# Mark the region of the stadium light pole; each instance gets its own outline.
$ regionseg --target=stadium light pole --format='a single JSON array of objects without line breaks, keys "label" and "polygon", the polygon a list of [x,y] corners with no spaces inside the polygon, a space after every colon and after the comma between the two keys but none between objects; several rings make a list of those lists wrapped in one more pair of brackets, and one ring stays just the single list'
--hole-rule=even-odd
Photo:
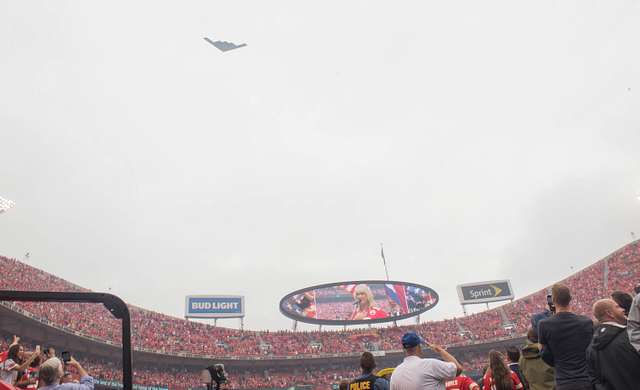
[{"label": "stadium light pole", "polygon": [[13,201],[0,197],[0,214],[8,210],[14,206],[16,204]]}]

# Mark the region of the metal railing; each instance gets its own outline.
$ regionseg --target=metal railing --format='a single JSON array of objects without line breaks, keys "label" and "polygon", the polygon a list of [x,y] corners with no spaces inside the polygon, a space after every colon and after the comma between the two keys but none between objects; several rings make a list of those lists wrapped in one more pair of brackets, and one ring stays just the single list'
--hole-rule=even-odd
[{"label": "metal railing", "polygon": [[109,312],[116,318],[121,320],[122,334],[122,358],[123,380],[123,390],[133,390],[132,375],[132,358],[131,335],[131,320],[129,310],[125,302],[115,295],[103,293],[83,292],[55,292],[33,291],[8,291],[0,290],[0,301],[44,302],[81,303],[102,303]]}]

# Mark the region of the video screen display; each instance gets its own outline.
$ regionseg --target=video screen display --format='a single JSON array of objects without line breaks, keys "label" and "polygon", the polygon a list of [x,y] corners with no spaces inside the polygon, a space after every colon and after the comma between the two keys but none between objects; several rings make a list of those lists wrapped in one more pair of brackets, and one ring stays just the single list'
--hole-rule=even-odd
[{"label": "video screen display", "polygon": [[389,281],[356,281],[336,283],[306,288],[287,295],[280,301],[280,310],[286,316],[299,321],[321,324],[332,324],[336,325],[393,321],[417,315],[430,309],[438,303],[438,294],[430,288],[412,283]]}]

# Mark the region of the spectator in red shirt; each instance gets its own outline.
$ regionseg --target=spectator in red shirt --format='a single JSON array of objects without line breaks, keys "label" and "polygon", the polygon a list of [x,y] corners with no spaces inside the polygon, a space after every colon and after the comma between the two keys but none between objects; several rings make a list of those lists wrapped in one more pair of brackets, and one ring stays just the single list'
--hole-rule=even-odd
[{"label": "spectator in red shirt", "polygon": [[452,380],[445,382],[446,390],[480,390],[479,385],[469,377],[463,374],[461,374]]},{"label": "spectator in red shirt", "polygon": [[23,374],[21,378],[16,382],[16,387],[27,389],[34,390],[38,388],[38,371],[41,361],[41,357],[42,356],[38,355],[26,370],[22,372]]},{"label": "spectator in red shirt", "polygon": [[523,389],[523,386],[516,374],[507,367],[504,357],[499,351],[491,350],[489,354],[489,367],[483,378],[483,388],[486,390],[519,390]]},{"label": "spectator in red shirt", "polygon": [[9,351],[9,349],[13,346],[18,344],[20,340],[20,337],[13,335],[12,342],[7,349],[7,350],[0,353],[0,363],[4,362],[8,357]]}]

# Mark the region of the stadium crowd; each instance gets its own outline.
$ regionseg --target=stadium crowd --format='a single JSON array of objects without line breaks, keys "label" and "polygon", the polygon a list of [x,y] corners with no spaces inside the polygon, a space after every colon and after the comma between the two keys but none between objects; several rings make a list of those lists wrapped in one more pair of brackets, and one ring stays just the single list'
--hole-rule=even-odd
[{"label": "stadium crowd", "polygon": [[[428,339],[443,345],[458,345],[485,342],[498,339],[525,335],[533,313],[544,311],[547,289],[535,293],[500,307],[465,317],[424,323],[416,326],[349,330],[337,332],[268,332],[246,331],[217,327],[185,320],[131,306],[133,343],[136,348],[169,354],[186,353],[197,355],[225,356],[290,355],[325,353],[349,353],[353,348],[342,343],[344,337],[356,336],[365,333],[370,336],[367,342],[385,350],[397,349],[397,334],[414,329]],[[590,314],[590,303],[614,290],[630,291],[639,275],[640,263],[640,244],[635,241],[562,282],[574,291],[575,313],[586,315]],[[114,343],[120,343],[119,324],[101,304],[87,304],[15,303],[12,307],[22,309],[38,317],[42,322],[64,328],[82,335]],[[0,256],[0,289],[13,290],[88,291],[73,284],[16,260]]]},{"label": "stadium crowd", "polygon": [[[295,370],[269,370],[230,372],[229,379],[224,388],[232,389],[286,388],[292,384],[305,385],[329,385],[356,375],[355,368],[330,367],[319,369],[308,369],[302,368]],[[139,367],[135,366],[133,374],[134,383],[141,386],[162,388],[183,389],[203,387],[199,371],[180,367],[165,367],[161,368],[149,366]],[[85,357],[81,359],[83,367],[98,381],[122,383],[122,376],[121,365],[102,359]],[[2,364],[7,358],[11,341],[7,342],[5,338],[0,342],[0,369],[4,368]],[[29,356],[37,350],[33,343],[23,343],[18,336],[17,342],[27,351],[24,356]],[[15,380],[12,384],[18,384],[18,388],[27,388],[28,378],[21,374],[16,377],[27,381]],[[77,370],[72,367],[68,367],[71,382],[80,380]],[[47,358],[43,355],[38,361],[42,361]]]},{"label": "stadium crowd", "polygon": [[[296,370],[271,370],[233,372],[229,372],[229,382],[223,387],[231,389],[287,388],[293,384],[300,385],[314,385],[329,386],[343,380],[353,378],[357,375],[356,368],[335,366],[319,368],[300,368]],[[141,386],[177,389],[197,388],[203,386],[200,377],[199,371],[180,367],[161,368],[149,366],[139,366],[135,365],[133,374],[134,383]],[[98,381],[122,383],[121,365],[102,359],[82,356],[82,363],[86,370]],[[467,373],[481,374],[483,362],[483,355],[473,352],[469,352],[460,357]],[[3,338],[0,342],[0,351],[8,351],[10,342],[5,341],[12,337],[7,334],[3,334]],[[28,351],[35,351],[35,344],[20,342]],[[70,368],[71,379],[76,381],[80,379],[75,370]],[[0,362],[4,358],[0,356]]]},{"label": "stadium crowd", "polygon": [[[480,343],[527,334],[527,346],[519,346],[517,360],[523,368],[521,373],[509,351],[482,356],[470,354],[460,358],[466,370],[475,373],[484,368],[487,373],[480,381],[485,387],[510,382],[514,389],[527,388],[527,372],[534,372],[548,383],[550,366],[555,366],[556,389],[599,389],[618,389],[613,383],[627,383],[628,367],[640,363],[634,341],[640,349],[640,339],[623,339],[627,314],[632,326],[640,325],[640,297],[632,298],[631,293],[640,277],[640,243],[634,242],[554,286],[553,303],[548,302],[546,289],[494,309],[461,318],[424,323],[414,326],[361,329],[336,332],[254,332],[215,327],[183,320],[131,306],[133,343],[138,348],[163,353],[191,353],[197,355],[234,356],[238,357],[266,354],[278,356],[348,353],[365,350],[408,351],[403,341],[402,348],[398,342],[410,333],[428,341],[436,347]],[[119,342],[119,323],[100,305],[85,304],[13,303],[9,308],[29,313],[45,324],[61,327],[81,335],[115,343]],[[351,367],[337,367],[324,370],[315,370],[244,372],[232,376],[227,388],[280,388],[295,384],[327,385],[355,375]],[[11,290],[87,291],[79,287],[14,259],[0,257],[0,289]],[[37,347],[27,346],[31,352],[22,352],[5,343],[1,346],[2,380],[20,386],[35,387],[27,369],[36,370],[49,359]],[[202,386],[195,373],[179,369],[160,369],[149,367],[135,371],[135,382],[142,385],[181,388]],[[87,358],[83,366],[71,364],[70,373],[80,385],[87,384],[87,371],[101,380],[119,381],[119,368],[107,362]],[[589,371],[562,368],[566,351],[576,347],[580,353],[571,352],[570,356],[585,355],[581,366]],[[571,326],[571,332],[562,334],[565,319]],[[612,300],[608,299],[614,291],[622,291]],[[605,361],[593,356],[609,356]]]},{"label": "stadium crowd", "polygon": [[[617,293],[621,303],[611,298],[597,299],[591,306],[592,318],[573,313],[571,288],[562,284],[553,285],[548,310],[533,314],[527,336],[528,344],[519,346],[511,345],[503,352],[492,350],[484,357],[478,354],[454,357],[446,349],[431,341],[427,342],[415,331],[404,332],[396,341],[405,352],[405,359],[387,374],[374,375],[375,362],[372,353],[364,352],[361,358],[361,375],[351,367],[340,366],[328,368],[251,371],[234,373],[224,385],[229,389],[287,388],[293,385],[311,385],[315,388],[326,388],[341,383],[351,390],[407,390],[430,389],[465,390],[611,390],[635,388],[640,380],[640,283],[633,291],[636,297],[624,292]],[[83,365],[70,356],[58,358],[52,348],[21,344],[20,337],[13,336],[9,343],[0,344],[0,380],[7,390],[49,388],[57,390],[93,390],[96,378],[99,383],[121,382],[120,369],[116,364],[86,358]],[[185,389],[202,387],[202,380],[196,371],[181,368],[145,367],[134,370],[134,384],[155,388]],[[440,359],[422,359],[425,346],[436,353]],[[462,372],[478,374],[475,370],[482,367],[483,371],[477,382]]]}]

